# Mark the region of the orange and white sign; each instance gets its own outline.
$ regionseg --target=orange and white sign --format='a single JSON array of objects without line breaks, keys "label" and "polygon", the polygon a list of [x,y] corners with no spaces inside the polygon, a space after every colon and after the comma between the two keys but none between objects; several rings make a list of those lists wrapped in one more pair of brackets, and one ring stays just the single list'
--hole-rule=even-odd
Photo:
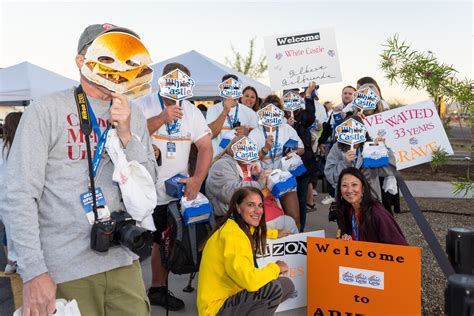
[{"label": "orange and white sign", "polygon": [[307,315],[363,315],[367,316],[378,315],[421,315],[421,248],[415,247],[403,246],[322,238],[308,237],[307,242],[307,300],[308,304]]}]

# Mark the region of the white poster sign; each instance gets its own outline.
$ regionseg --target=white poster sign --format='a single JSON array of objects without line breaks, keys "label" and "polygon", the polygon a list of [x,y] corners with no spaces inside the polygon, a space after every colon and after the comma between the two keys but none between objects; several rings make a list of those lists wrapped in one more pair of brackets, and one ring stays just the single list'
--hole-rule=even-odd
[{"label": "white poster sign", "polygon": [[277,312],[303,307],[307,305],[306,282],[307,272],[306,268],[307,248],[306,243],[307,237],[325,237],[324,229],[319,231],[316,231],[291,235],[286,237],[274,240],[267,239],[267,250],[265,256],[256,260],[260,268],[272,262],[279,260],[286,262],[288,266],[288,277],[292,280],[295,286],[295,294],[280,305],[276,311]]},{"label": "white poster sign", "polygon": [[399,170],[428,162],[432,160],[432,152],[438,147],[444,149],[447,153],[452,155],[453,151],[434,104],[431,100],[420,102],[420,103],[404,106],[388,111],[372,115],[365,118],[364,122],[370,136],[374,138],[378,135],[383,136],[386,140],[387,146],[393,151],[396,158],[397,168]]},{"label": "white poster sign", "polygon": [[304,87],[308,86],[310,81],[315,81],[319,84],[332,83],[342,81],[335,36],[334,29],[328,28],[308,31],[297,32],[272,36],[264,37],[264,43],[265,47],[271,86],[272,90],[280,90]]}]

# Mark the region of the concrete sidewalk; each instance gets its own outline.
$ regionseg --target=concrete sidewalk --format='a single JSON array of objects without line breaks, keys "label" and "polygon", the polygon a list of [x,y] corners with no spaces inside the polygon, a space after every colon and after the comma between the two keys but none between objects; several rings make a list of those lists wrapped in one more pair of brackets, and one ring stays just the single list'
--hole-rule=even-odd
[{"label": "concrete sidewalk", "polygon": [[471,192],[465,196],[460,195],[455,197],[454,193],[455,189],[453,185],[449,182],[437,181],[406,181],[408,188],[414,197],[425,198],[446,198],[469,199],[473,199],[474,191]]}]

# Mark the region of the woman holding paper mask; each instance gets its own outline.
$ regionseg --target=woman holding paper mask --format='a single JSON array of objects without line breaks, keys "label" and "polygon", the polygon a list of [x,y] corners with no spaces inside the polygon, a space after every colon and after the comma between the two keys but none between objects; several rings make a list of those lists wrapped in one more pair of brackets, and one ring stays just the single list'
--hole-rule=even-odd
[{"label": "woman holding paper mask", "polygon": [[256,259],[257,255],[263,255],[266,248],[266,233],[265,218],[262,193],[257,188],[246,187],[238,190],[234,193],[230,201],[229,210],[226,215],[225,221],[218,225],[205,244],[202,256],[199,272],[197,295],[197,306],[199,315],[273,315],[279,304],[289,298],[294,292],[294,283],[288,278],[283,276],[289,271],[286,263],[282,261],[271,263],[264,267],[259,267]]},{"label": "woman holding paper mask", "polygon": [[341,231],[341,239],[393,244],[402,245],[408,245],[404,236],[400,228],[393,217],[374,196],[369,183],[361,171],[353,167],[349,167],[341,172],[338,180],[337,191],[337,195],[338,224]]},{"label": "woman holding paper mask", "polygon": [[[392,151],[387,148],[388,158],[389,162],[387,167],[382,167],[363,169],[363,157],[362,152],[364,143],[359,143],[352,146],[339,142],[332,147],[327,157],[324,171],[326,178],[331,185],[335,188],[337,187],[339,176],[343,170],[351,166],[362,170],[368,181],[375,192],[378,199],[381,200],[381,187],[379,181],[379,176],[394,176],[396,169],[396,161]],[[344,117],[343,123],[352,118],[363,125],[362,119],[356,115]],[[379,136],[375,139],[375,143],[384,142],[384,138]],[[366,135],[366,142],[371,140],[367,132]]]},{"label": "woman holding paper mask", "polygon": [[[259,151],[259,157],[263,170],[270,170],[281,169],[282,165],[283,151],[283,145],[287,143],[290,139],[297,143],[295,153],[301,156],[304,152],[304,146],[295,129],[294,129],[283,120],[282,124],[276,127],[271,128],[260,125],[251,131],[248,137],[257,144]],[[295,221],[299,229],[301,228],[300,215],[300,211],[297,192],[293,191],[288,193],[279,199],[286,214],[292,217]],[[269,95],[264,101],[261,108],[263,109],[267,105],[272,104],[282,110],[283,108],[280,98],[275,95]],[[291,151],[286,154],[289,155]]]},{"label": "woman holding paper mask", "polygon": [[234,158],[235,154],[231,148],[231,146],[245,137],[243,136],[237,136],[231,142],[223,153],[217,157],[214,163],[211,167],[206,182],[206,195],[212,204],[216,218],[224,217],[228,209],[231,197],[235,191],[243,187],[254,187],[261,190],[264,194],[265,216],[268,230],[278,230],[278,234],[272,231],[270,238],[282,237],[290,233],[294,234],[299,232],[295,222],[292,217],[285,215],[282,209],[278,207],[274,198],[266,186],[267,181],[270,171],[263,171],[258,160],[248,164],[238,161]]}]

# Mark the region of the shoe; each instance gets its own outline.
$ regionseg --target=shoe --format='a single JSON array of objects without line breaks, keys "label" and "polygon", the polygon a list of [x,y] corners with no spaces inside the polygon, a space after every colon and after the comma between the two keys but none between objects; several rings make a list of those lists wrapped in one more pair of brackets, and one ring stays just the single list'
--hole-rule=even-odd
[{"label": "shoe", "polygon": [[313,189],[313,196],[317,196],[318,194],[317,190],[315,189]]},{"label": "shoe", "polygon": [[17,266],[16,262],[8,261],[8,262],[4,270],[4,272],[7,276],[8,275],[16,273],[17,267]]},{"label": "shoe", "polygon": [[164,307],[171,311],[177,311],[183,309],[185,305],[183,301],[175,296],[171,291],[166,292],[166,287],[160,287],[152,293],[148,292],[148,297],[151,305],[155,305]]},{"label": "shoe", "polygon": [[331,204],[331,203],[335,202],[335,198],[334,198],[329,195],[325,197],[321,202],[322,204],[327,205]]},{"label": "shoe", "polygon": [[313,205],[307,204],[307,212],[314,211],[316,210],[316,206],[314,203]]}]

